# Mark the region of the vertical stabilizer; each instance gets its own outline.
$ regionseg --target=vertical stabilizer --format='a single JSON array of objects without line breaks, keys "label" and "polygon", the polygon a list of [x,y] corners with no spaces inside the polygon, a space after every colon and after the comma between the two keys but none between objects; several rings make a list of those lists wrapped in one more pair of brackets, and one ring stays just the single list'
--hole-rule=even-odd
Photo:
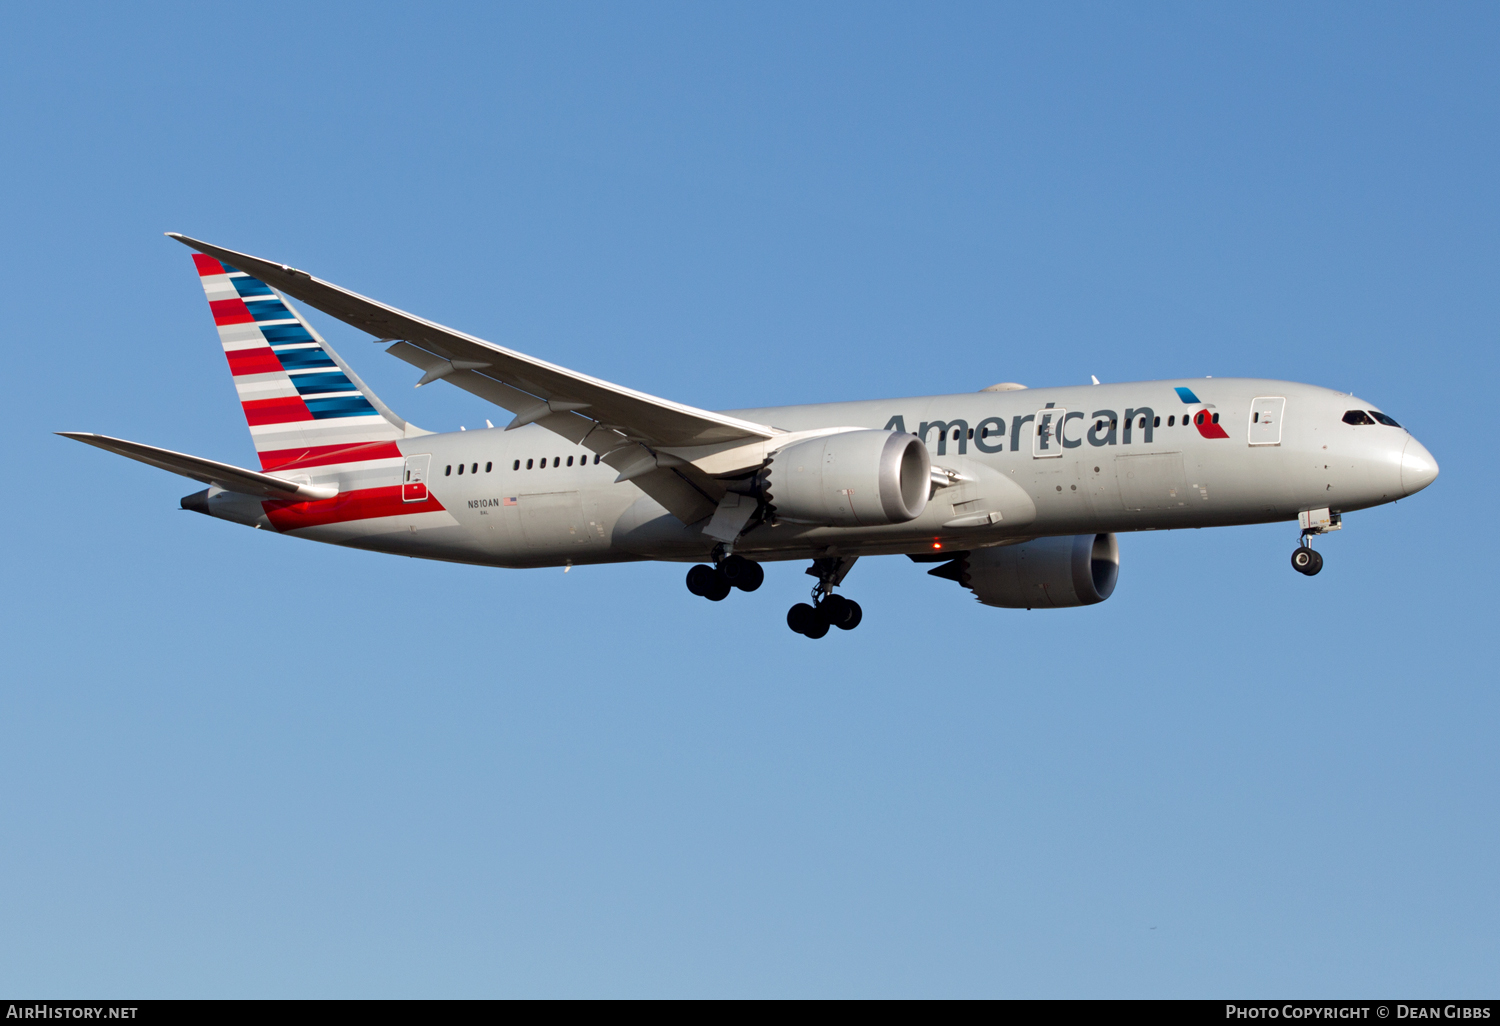
[{"label": "vertical stabilizer", "polygon": [[[392,451],[380,455],[400,455],[394,444],[399,438],[426,433],[410,425],[388,409],[283,297],[259,280],[203,254],[192,255],[210,306],[263,471],[294,463],[341,462],[343,450],[389,442]],[[360,453],[356,458],[367,459],[374,453]]]}]

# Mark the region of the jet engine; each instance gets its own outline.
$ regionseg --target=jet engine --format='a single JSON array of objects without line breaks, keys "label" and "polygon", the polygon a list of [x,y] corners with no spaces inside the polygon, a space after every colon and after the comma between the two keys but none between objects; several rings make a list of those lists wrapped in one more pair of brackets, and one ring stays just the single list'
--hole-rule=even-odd
[{"label": "jet engine", "polygon": [[888,525],[913,520],[924,512],[931,488],[931,460],[926,446],[916,435],[880,430],[854,430],[810,439],[790,445],[774,453],[760,480],[763,497],[773,508],[777,517],[792,522],[847,527]]},{"label": "jet engine", "polygon": [[979,550],[962,555],[928,573],[956,581],[973,592],[981,603],[1002,608],[1052,608],[1099,604],[1112,595],[1119,573],[1119,551],[1115,534],[1086,535],[1042,538],[1020,544]]}]

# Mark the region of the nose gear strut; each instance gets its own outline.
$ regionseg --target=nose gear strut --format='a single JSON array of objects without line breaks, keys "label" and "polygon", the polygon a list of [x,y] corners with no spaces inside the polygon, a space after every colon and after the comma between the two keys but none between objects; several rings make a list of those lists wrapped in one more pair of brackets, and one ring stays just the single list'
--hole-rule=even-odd
[{"label": "nose gear strut", "polygon": [[1340,514],[1327,508],[1303,511],[1299,516],[1299,523],[1301,530],[1299,545],[1292,555],[1291,562],[1294,570],[1306,576],[1314,576],[1323,568],[1323,557],[1311,548],[1310,541],[1311,537],[1334,531],[1340,530],[1342,526]]}]

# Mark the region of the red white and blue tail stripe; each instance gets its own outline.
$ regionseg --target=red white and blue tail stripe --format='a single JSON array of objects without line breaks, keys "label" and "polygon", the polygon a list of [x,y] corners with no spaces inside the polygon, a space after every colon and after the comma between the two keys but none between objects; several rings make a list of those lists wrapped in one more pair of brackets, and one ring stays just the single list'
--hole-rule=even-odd
[{"label": "red white and blue tail stripe", "polygon": [[193,254],[263,470],[338,487],[337,496],[323,500],[267,499],[259,504],[278,531],[303,533],[326,541],[345,542],[364,535],[455,524],[453,517],[424,489],[416,501],[403,496],[402,479],[404,459],[399,440],[426,433],[405,423],[378,400],[297,311],[262,281],[204,254]]},{"label": "red white and blue tail stripe", "polygon": [[[295,464],[304,466],[400,456],[395,442],[406,434],[406,425],[383,407],[309,325],[279,294],[257,279],[204,254],[193,256],[263,469],[267,471]],[[356,455],[349,450],[365,446],[372,448]]]}]

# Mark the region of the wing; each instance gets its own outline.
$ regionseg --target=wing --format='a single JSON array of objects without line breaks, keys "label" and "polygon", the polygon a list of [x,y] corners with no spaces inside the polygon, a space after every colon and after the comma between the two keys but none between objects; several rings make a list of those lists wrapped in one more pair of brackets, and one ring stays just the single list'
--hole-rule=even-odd
[{"label": "wing", "polygon": [[92,433],[74,432],[57,432],[57,434],[226,490],[268,499],[325,499],[337,494],[337,487],[301,484],[275,476],[143,444]]},{"label": "wing", "polygon": [[442,378],[515,414],[507,429],[534,422],[602,455],[602,460],[620,472],[618,480],[630,480],[687,524],[710,516],[726,493],[719,479],[690,462],[697,456],[745,447],[747,453],[764,451],[763,442],[783,433],[775,428],[679,404],[559,367],[382,304],[287,266],[170,233],[169,237],[253,276],[293,298],[393,344],[387,351],[424,371],[419,386]]}]

